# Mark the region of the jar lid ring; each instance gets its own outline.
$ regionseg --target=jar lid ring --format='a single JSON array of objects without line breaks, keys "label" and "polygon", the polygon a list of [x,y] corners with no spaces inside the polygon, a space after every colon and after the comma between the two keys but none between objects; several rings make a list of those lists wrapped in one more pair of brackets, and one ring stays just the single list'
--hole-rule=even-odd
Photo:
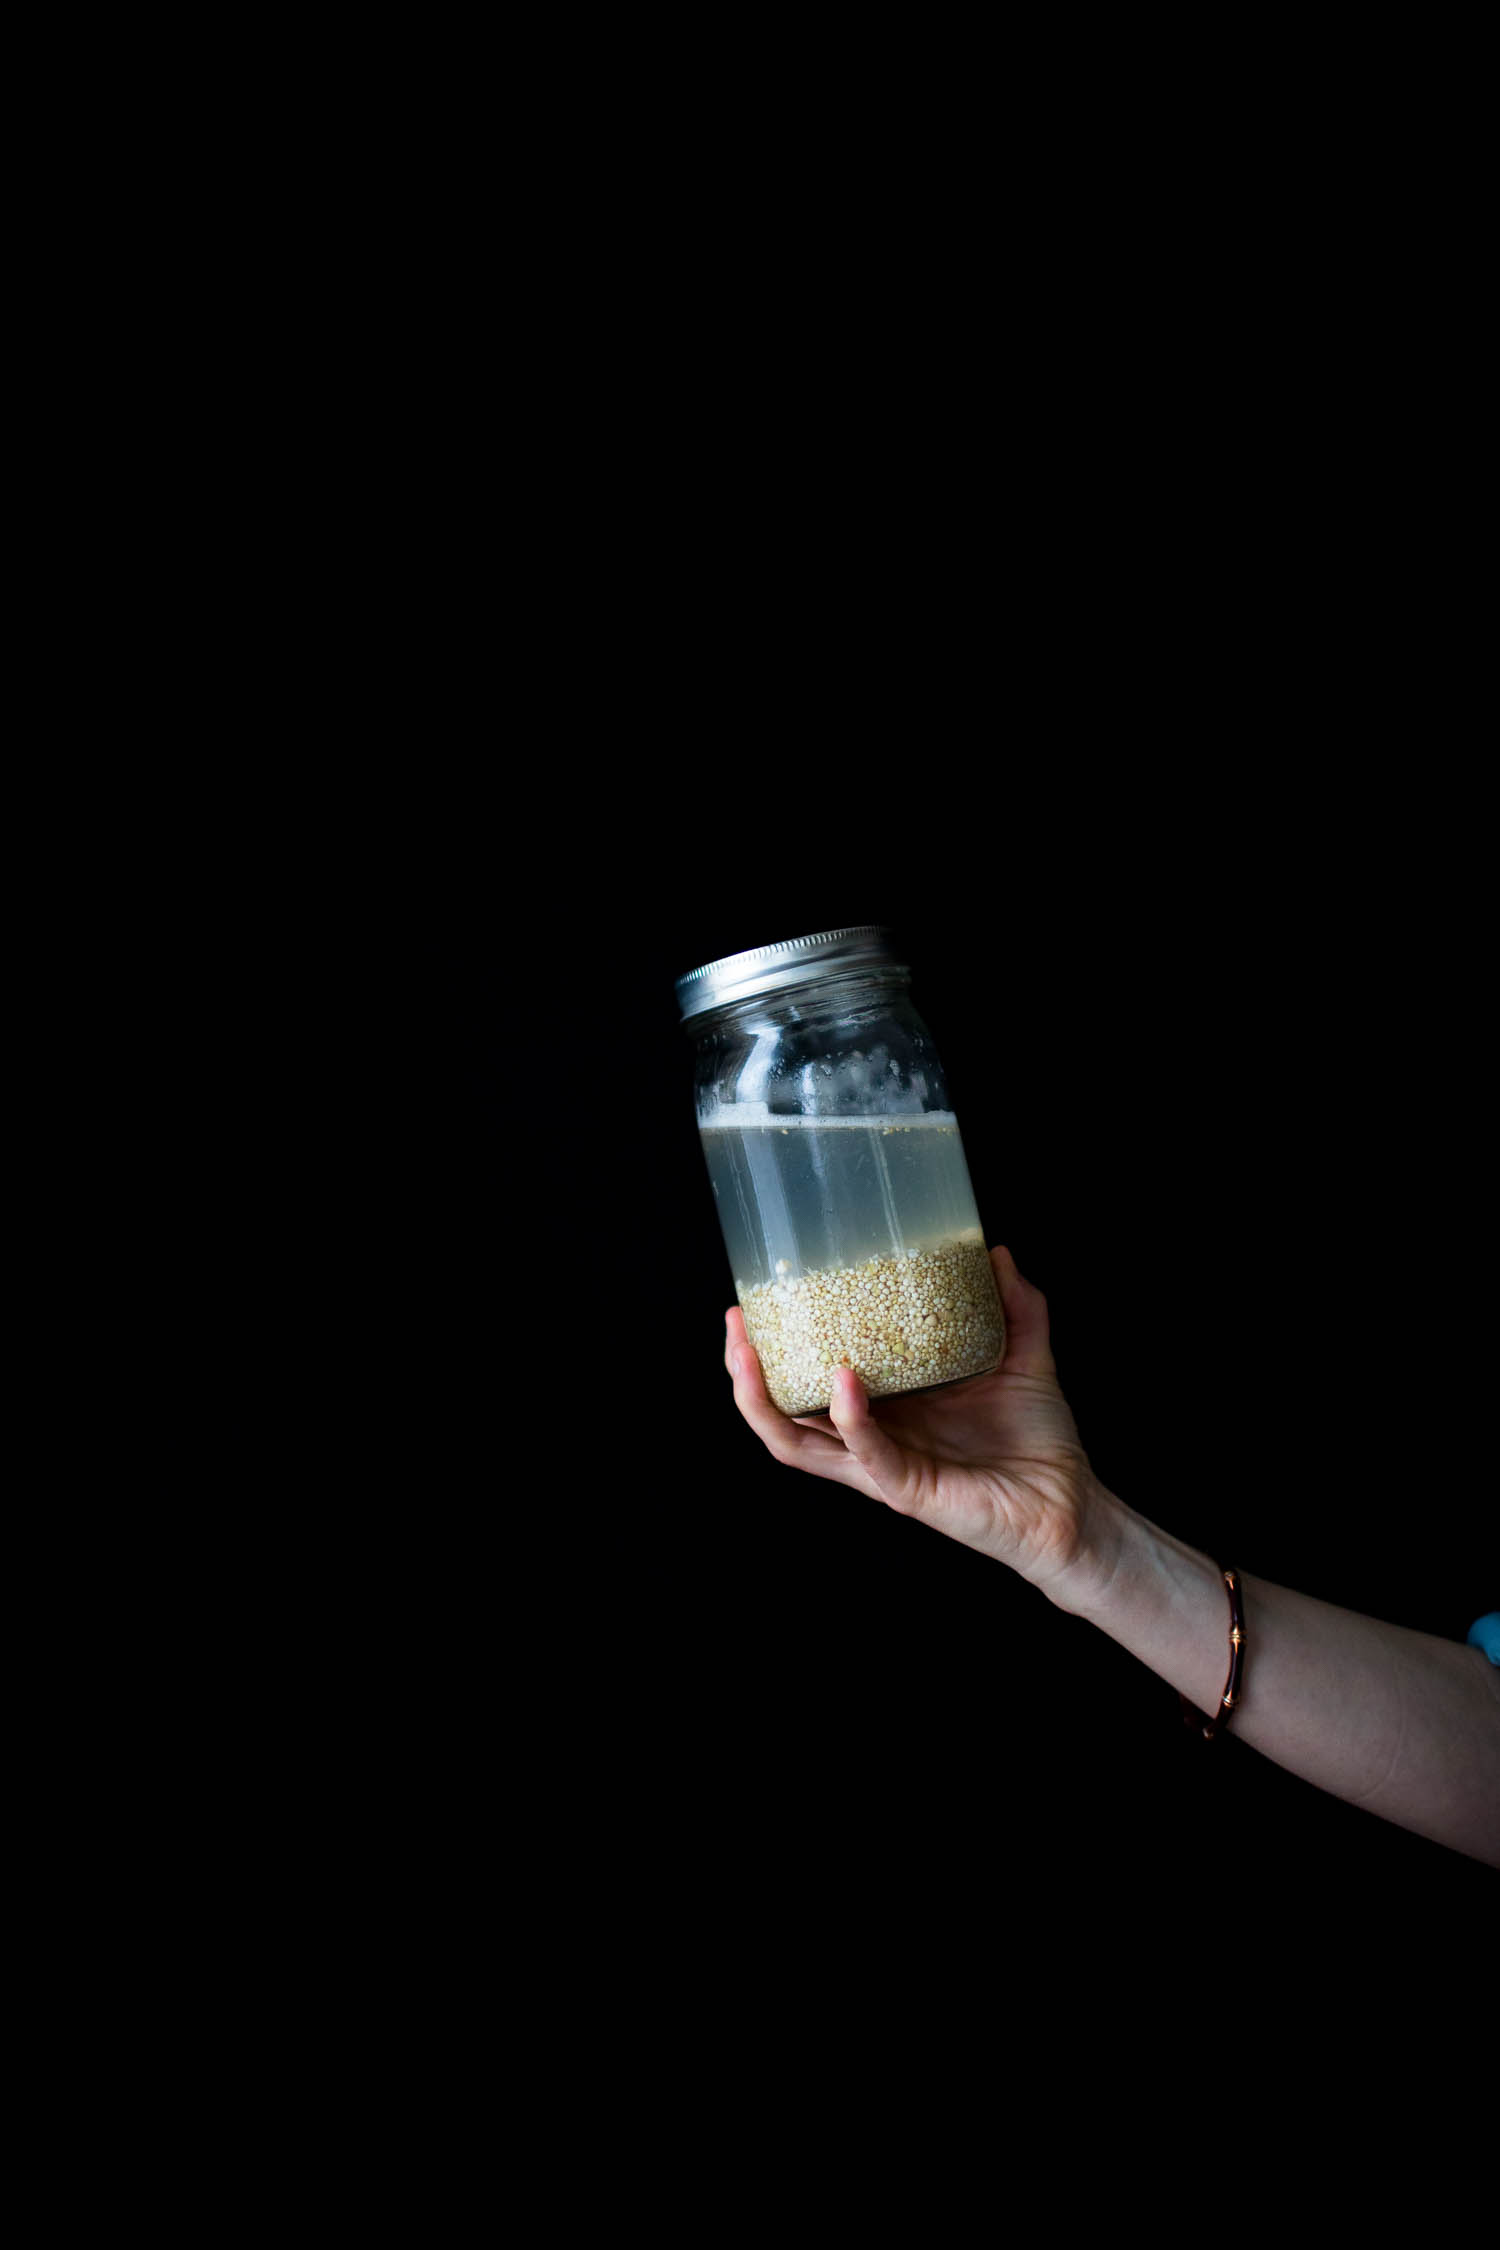
[{"label": "jar lid ring", "polygon": [[807,983],[829,975],[857,969],[902,966],[890,929],[882,925],[851,925],[740,952],[707,963],[676,979],[675,988],[683,1022],[732,1002]]}]

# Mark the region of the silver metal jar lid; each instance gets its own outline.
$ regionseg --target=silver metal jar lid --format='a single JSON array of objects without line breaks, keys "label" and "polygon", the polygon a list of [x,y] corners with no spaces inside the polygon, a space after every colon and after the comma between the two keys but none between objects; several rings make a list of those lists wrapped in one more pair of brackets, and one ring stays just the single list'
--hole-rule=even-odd
[{"label": "silver metal jar lid", "polygon": [[714,1008],[849,970],[902,966],[890,931],[882,926],[866,925],[842,928],[741,952],[708,963],[677,979],[675,986],[683,1022]]}]

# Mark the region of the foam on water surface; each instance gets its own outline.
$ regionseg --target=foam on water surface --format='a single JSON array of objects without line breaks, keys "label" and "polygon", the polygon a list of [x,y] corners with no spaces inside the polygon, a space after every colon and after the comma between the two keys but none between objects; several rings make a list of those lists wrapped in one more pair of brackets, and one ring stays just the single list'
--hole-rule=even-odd
[{"label": "foam on water surface", "polygon": [[860,1115],[828,1115],[773,1112],[766,1103],[742,1101],[699,1113],[700,1131],[748,1131],[757,1129],[808,1130],[956,1129],[957,1120],[953,1112],[886,1109]]}]

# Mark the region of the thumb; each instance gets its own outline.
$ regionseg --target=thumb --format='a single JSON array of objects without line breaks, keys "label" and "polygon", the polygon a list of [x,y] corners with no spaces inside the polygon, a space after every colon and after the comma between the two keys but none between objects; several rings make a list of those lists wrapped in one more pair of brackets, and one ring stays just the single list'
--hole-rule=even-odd
[{"label": "thumb", "polygon": [[874,1421],[866,1392],[858,1377],[848,1368],[835,1367],[831,1381],[830,1418],[847,1451],[864,1470],[881,1498],[896,1511],[908,1515],[920,1512],[931,1485],[931,1468],[921,1457],[909,1453]]},{"label": "thumb", "polygon": [[1001,1297],[1007,1328],[1007,1341],[1003,1372],[1055,1379],[1056,1367],[1050,1347],[1050,1327],[1047,1301],[1042,1292],[1022,1277],[1008,1248],[998,1247],[989,1253]]}]

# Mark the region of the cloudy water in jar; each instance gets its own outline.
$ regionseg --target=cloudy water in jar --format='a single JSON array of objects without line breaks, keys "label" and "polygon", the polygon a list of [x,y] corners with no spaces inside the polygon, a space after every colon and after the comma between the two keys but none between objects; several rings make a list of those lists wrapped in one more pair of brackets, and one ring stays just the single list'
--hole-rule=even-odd
[{"label": "cloudy water in jar", "polygon": [[844,1117],[776,1115],[760,1104],[732,1104],[701,1120],[702,1143],[738,1290],[820,1268],[856,1266],[872,1258],[937,1248],[946,1243],[983,1240],[956,1119],[950,1111],[902,1116]]}]

